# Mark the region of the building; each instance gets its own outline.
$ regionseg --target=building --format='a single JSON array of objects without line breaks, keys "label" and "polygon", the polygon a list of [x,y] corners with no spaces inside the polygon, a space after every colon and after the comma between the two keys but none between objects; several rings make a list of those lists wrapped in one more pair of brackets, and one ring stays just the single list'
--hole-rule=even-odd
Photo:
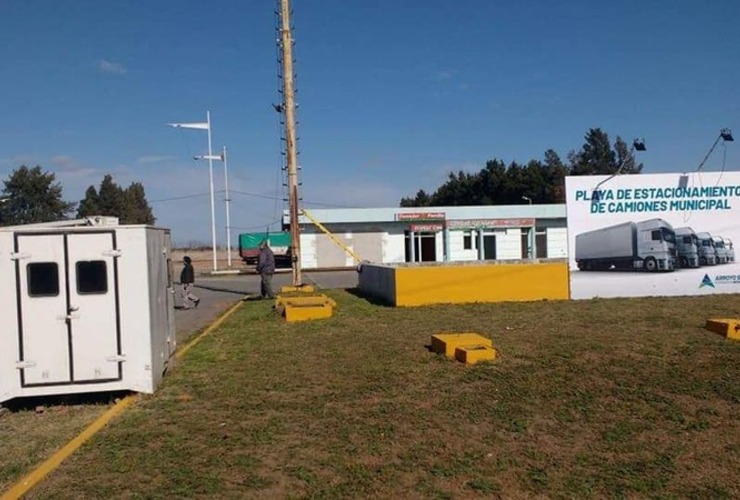
[{"label": "building", "polygon": [[[529,205],[333,209],[309,210],[310,215],[356,253],[364,261],[383,263],[509,260],[536,258],[567,258],[566,212],[564,204],[533,205]],[[301,228],[301,264],[304,269],[345,267],[356,266],[356,261],[305,215],[301,215],[299,221]],[[289,225],[289,216],[284,214],[284,223]]]}]

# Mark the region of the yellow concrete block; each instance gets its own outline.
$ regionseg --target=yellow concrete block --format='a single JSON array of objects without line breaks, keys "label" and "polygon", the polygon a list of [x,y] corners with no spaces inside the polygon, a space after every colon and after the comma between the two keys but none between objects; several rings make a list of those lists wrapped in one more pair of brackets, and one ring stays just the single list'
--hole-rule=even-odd
[{"label": "yellow concrete block", "polygon": [[333,310],[336,306],[336,302],[325,295],[321,294],[312,296],[285,296],[281,295],[276,298],[275,303],[277,309],[285,318],[287,322],[305,321],[309,320],[330,318],[333,314]]},{"label": "yellow concrete block", "polygon": [[479,345],[475,346],[462,346],[455,349],[455,358],[459,361],[469,365],[475,364],[482,361],[490,361],[495,359],[497,354],[496,350],[490,346],[486,345]]},{"label": "yellow concrete block", "polygon": [[727,338],[735,340],[740,340],[740,319],[708,319],[706,323],[706,328]]},{"label": "yellow concrete block", "polygon": [[567,300],[569,296],[569,274],[567,261],[553,263],[504,263],[496,264],[402,267],[395,269],[394,281],[395,285],[395,306],[415,306],[444,303],[462,303],[485,302],[552,300]]},{"label": "yellow concrete block", "polygon": [[431,347],[433,352],[442,353],[451,358],[455,357],[455,351],[458,347],[465,346],[485,346],[492,347],[492,342],[491,340],[476,333],[443,333],[434,335],[431,337]]},{"label": "yellow concrete block", "polygon": [[312,285],[303,285],[301,286],[284,286],[280,288],[280,293],[313,293],[316,291]]},{"label": "yellow concrete block", "polygon": [[284,310],[284,315],[287,322],[294,322],[330,318],[333,313],[333,308],[330,304],[314,305],[294,305],[290,303],[285,305]]},{"label": "yellow concrete block", "polygon": [[336,307],[336,302],[332,299],[325,295],[319,294],[320,295],[306,296],[278,296],[276,299],[276,306],[282,306],[290,304],[296,306],[320,306],[326,304],[332,307]]}]

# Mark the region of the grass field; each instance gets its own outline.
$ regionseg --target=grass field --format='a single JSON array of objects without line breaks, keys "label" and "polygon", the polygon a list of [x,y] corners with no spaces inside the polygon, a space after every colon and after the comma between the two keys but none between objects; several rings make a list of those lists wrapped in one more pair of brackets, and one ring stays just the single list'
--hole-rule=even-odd
[{"label": "grass field", "polygon": [[[230,320],[186,355],[157,394],[142,399],[63,464],[61,468],[31,492],[34,497],[76,498],[85,497],[314,497],[546,497],[634,496],[731,498],[740,494],[740,345],[702,329],[707,316],[738,317],[740,296],[723,295],[689,298],[630,299],[497,304],[397,309],[374,305],[345,291],[330,291],[339,305],[334,319],[291,325],[277,319],[268,302],[247,302]],[[478,332],[492,338],[502,358],[493,363],[467,367],[428,351],[430,336],[441,331]]]}]

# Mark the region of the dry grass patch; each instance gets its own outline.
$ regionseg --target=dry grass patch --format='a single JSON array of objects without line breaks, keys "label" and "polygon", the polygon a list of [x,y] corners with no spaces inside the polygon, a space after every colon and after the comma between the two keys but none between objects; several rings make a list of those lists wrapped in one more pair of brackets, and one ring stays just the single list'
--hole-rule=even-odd
[{"label": "dry grass patch", "polygon": [[19,479],[30,472],[79,433],[107,410],[108,405],[87,403],[83,404],[56,404],[54,399],[48,397],[45,401],[48,405],[37,409],[32,400],[23,403],[22,407],[17,406],[19,402],[11,402],[10,406],[13,411],[0,418],[0,482],[0,492],[8,490]]},{"label": "dry grass patch", "polygon": [[[85,446],[32,494],[67,498],[121,496],[144,497],[393,497],[556,496],[568,497],[613,496],[736,497],[740,495],[740,345],[703,330],[705,317],[738,315],[738,296],[519,303],[394,309],[373,305],[347,292],[328,292],[340,304],[333,319],[289,325],[276,318],[268,302],[251,302],[189,353],[155,396],[145,398]],[[427,351],[431,334],[446,331],[475,331],[491,337],[502,358],[493,363],[467,367]]]}]

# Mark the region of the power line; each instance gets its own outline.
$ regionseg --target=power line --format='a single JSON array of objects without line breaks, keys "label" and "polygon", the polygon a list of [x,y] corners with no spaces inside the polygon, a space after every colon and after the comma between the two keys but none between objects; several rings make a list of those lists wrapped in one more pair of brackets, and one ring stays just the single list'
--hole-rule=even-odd
[{"label": "power line", "polygon": [[186,195],[175,197],[152,200],[149,200],[149,203],[153,203],[173,201],[179,200],[196,198],[198,197],[209,196],[210,193],[206,192],[207,193],[201,193]]}]

